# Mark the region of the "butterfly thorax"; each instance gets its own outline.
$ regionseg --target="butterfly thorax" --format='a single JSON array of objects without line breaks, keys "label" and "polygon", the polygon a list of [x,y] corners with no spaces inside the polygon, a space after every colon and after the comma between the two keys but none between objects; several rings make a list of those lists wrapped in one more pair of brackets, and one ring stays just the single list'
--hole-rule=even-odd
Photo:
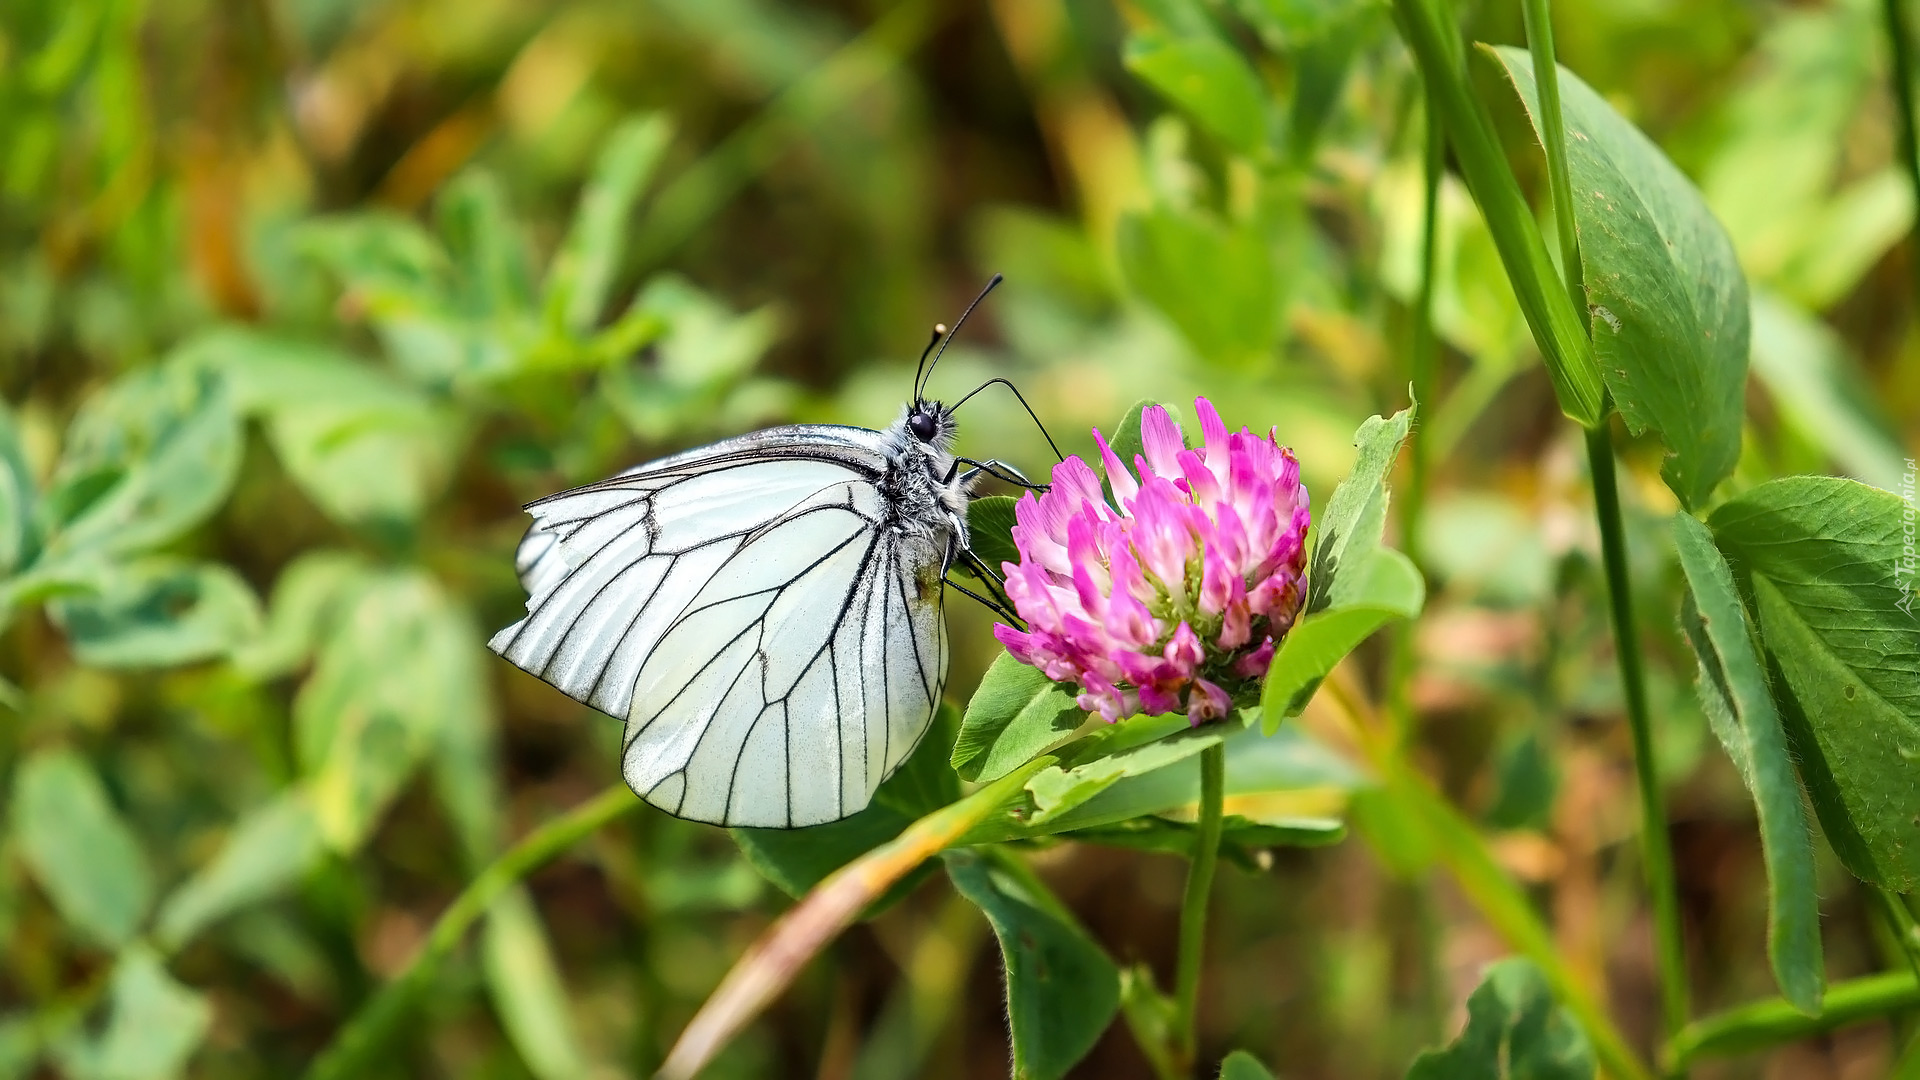
[{"label": "butterfly thorax", "polygon": [[910,404],[896,421],[881,432],[888,469],[882,483],[889,509],[887,527],[898,533],[926,541],[942,551],[953,542],[964,548],[968,543],[966,519],[971,483],[957,467],[951,450],[957,427],[950,411],[938,402],[923,401]]}]

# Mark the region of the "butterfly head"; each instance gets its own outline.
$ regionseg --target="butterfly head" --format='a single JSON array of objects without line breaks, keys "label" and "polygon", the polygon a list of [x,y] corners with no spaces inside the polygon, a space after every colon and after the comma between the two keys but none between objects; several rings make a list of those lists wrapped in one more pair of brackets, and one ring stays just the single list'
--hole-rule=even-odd
[{"label": "butterfly head", "polygon": [[935,447],[944,447],[951,439],[957,426],[952,414],[952,410],[937,400],[918,399],[910,406],[905,421],[906,431],[920,444]]}]

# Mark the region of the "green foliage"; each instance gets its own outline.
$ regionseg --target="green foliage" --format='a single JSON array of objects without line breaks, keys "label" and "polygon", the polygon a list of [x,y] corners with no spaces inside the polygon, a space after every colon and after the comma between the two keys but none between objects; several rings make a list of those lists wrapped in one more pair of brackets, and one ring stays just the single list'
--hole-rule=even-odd
[{"label": "green foliage", "polygon": [[1304,611],[1277,649],[1262,694],[1265,730],[1271,735],[1287,717],[1300,714],[1325,676],[1367,638],[1393,618],[1416,618],[1425,600],[1425,584],[1416,567],[1400,552],[1381,547],[1389,495],[1386,478],[1411,427],[1413,411],[1409,408],[1386,420],[1377,416],[1365,421],[1354,438],[1360,454],[1352,472],[1334,491],[1315,523]]},{"label": "green foliage", "polygon": [[1585,1036],[1573,1018],[1554,1006],[1545,981],[1538,969],[1523,959],[1508,959],[1491,966],[1467,1002],[1468,1022],[1460,1037],[1443,1050],[1424,1052],[1407,1073],[1408,1080],[1592,1080],[1596,1066]]},{"label": "green foliage", "polygon": [[[1660,150],[1577,77],[1562,68],[1560,75],[1582,269],[1595,355],[1615,404],[1632,431],[1654,430],[1672,454],[1662,473],[1685,506],[1702,507],[1715,487],[1731,473],[1739,453],[1749,339],[1747,285],[1728,237],[1698,192]],[[1531,58],[1521,49],[1490,50],[1518,90],[1538,130],[1539,105]]]},{"label": "green foliage", "polygon": [[974,552],[985,565],[997,572],[1003,563],[1019,561],[1010,533],[1015,523],[1014,506],[1017,500],[1011,496],[989,495],[973,499],[968,505],[968,524],[970,544]]},{"label": "green foliage", "polygon": [[1910,511],[1897,496],[1850,481],[1819,477],[1796,477],[1765,483],[1722,505],[1709,519],[1716,542],[1745,577],[1774,676],[1775,691],[1797,759],[1825,833],[1846,866],[1865,880],[1903,893],[1920,887],[1920,847],[1913,822],[1920,817],[1920,787],[1913,784],[1914,762],[1920,754],[1920,622],[1914,619],[1909,529]]},{"label": "green foliage", "polygon": [[1250,1054],[1243,1050],[1235,1050],[1222,1061],[1218,1080],[1274,1080],[1274,1074]]},{"label": "green foliage", "polygon": [[1251,223],[1224,222],[1198,210],[1165,207],[1130,215],[1121,222],[1118,239],[1120,263],[1130,286],[1174,322],[1197,354],[1221,366],[1247,368],[1259,362],[1272,350],[1280,329],[1280,280],[1272,244],[1259,228]]},{"label": "green foliage", "polygon": [[969,702],[950,759],[960,778],[975,782],[995,780],[1053,745],[1071,737],[1087,716],[1077,707],[1073,692],[1003,652],[993,661]]},{"label": "green foliage", "polygon": [[983,910],[999,941],[1005,966],[1015,1078],[1039,1080],[1061,1077],[1089,1050],[1117,1012],[1120,996],[1119,973],[1112,961],[1033,876],[1013,876],[987,858],[957,850],[944,856],[949,877],[957,890]]},{"label": "green foliage", "polygon": [[1825,983],[1811,837],[1784,731],[1772,701],[1764,666],[1755,650],[1753,630],[1737,595],[1733,576],[1707,528],[1689,515],[1679,514],[1673,526],[1681,563],[1690,587],[1680,618],[1700,666],[1699,691],[1708,719],[1753,796],[1758,813],[1770,888],[1768,943],[1776,979],[1786,997],[1808,1014],[1818,1013]]},{"label": "green foliage", "polygon": [[19,765],[8,815],[24,859],[62,916],[78,931],[97,944],[115,948],[128,942],[145,919],[154,891],[152,872],[137,838],[113,806],[103,785],[83,758],[68,750],[51,749],[36,753]]}]

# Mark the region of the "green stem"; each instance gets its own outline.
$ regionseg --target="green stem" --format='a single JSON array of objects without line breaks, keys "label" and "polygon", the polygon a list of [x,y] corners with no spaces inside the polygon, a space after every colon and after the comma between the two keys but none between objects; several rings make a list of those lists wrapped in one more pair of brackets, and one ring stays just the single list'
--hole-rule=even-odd
[{"label": "green stem", "polygon": [[1177,1051],[1181,1075],[1190,1075],[1197,1056],[1197,1005],[1202,968],[1207,910],[1222,829],[1225,776],[1225,749],[1217,743],[1200,754],[1201,786],[1198,826],[1181,911],[1175,993]]},{"label": "green stem", "polygon": [[1610,430],[1602,426],[1585,433],[1601,540],[1616,652],[1631,732],[1641,807],[1642,855],[1653,908],[1655,939],[1665,1030],[1671,1039],[1686,1023],[1689,1007],[1675,870],[1668,834],[1664,792],[1656,758],[1635,618]]},{"label": "green stem", "polygon": [[1908,972],[1870,976],[1832,984],[1826,991],[1822,1011],[1810,1017],[1782,998],[1774,998],[1743,1005],[1689,1024],[1668,1043],[1668,1059],[1681,1068],[1702,1057],[1733,1055],[1778,1045],[1920,1005],[1920,980]]},{"label": "green stem", "polygon": [[1553,41],[1550,0],[1525,0],[1523,7],[1527,40],[1532,58],[1540,102],[1543,148],[1548,165],[1549,187],[1557,229],[1563,274],[1570,300],[1578,312],[1586,307],[1572,195],[1565,130],[1558,86],[1558,67]]},{"label": "green stem", "polygon": [[1543,356],[1562,410],[1588,429],[1600,424],[1607,414],[1603,386],[1580,309],[1570,302],[1544,245],[1531,210],[1502,151],[1487,112],[1470,87],[1458,44],[1459,28],[1441,14],[1441,0],[1394,0],[1393,7],[1402,32],[1418,62],[1430,103],[1445,124],[1447,138],[1486,221],[1521,308]]},{"label": "green stem", "polygon": [[306,1080],[329,1080],[366,1075],[425,993],[440,962],[459,945],[472,925],[485,913],[500,894],[607,823],[642,805],[624,784],[618,784],[535,830],[479,873],[444,912],[404,972],[384,986],[360,1008],[308,1068]]},{"label": "green stem", "polygon": [[[1920,121],[1916,121],[1916,111],[1913,96],[1913,73],[1912,37],[1903,0],[1883,0],[1882,7],[1892,62],[1892,88],[1898,111],[1898,148],[1915,195],[1916,205],[1920,205]],[[1915,293],[1920,294],[1920,219],[1916,220],[1912,244],[1914,250],[1910,255],[1914,276]]]},{"label": "green stem", "polygon": [[1920,925],[1900,895],[1880,887],[1869,887],[1878,901],[1891,932],[1916,977],[1920,977]]}]

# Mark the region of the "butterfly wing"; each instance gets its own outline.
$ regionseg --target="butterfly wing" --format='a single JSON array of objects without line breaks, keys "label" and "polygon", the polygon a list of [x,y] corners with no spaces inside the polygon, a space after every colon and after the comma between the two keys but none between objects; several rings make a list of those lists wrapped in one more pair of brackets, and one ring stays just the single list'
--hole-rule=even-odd
[{"label": "butterfly wing", "polygon": [[714,824],[795,827],[837,820],[861,809],[923,736],[941,692],[948,656],[938,583],[944,545],[928,531],[891,529],[883,484],[889,465],[880,434],[856,428],[794,427],[762,432],[668,459],[530,505],[535,518],[516,560],[530,595],[527,617],[494,637],[493,650],[582,702],[627,721],[622,770],[636,793],[673,814]]}]

